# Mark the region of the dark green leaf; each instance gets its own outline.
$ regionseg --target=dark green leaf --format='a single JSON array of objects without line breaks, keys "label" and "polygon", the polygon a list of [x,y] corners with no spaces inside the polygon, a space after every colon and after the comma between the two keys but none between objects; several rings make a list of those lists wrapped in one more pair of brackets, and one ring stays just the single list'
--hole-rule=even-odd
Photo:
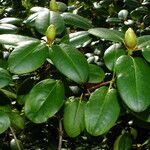
[{"label": "dark green leaf", "polygon": [[48,55],[48,47],[44,44],[39,42],[35,42],[31,41],[33,42],[26,42],[21,44],[14,49],[10,55],[8,59],[8,63],[10,71],[13,73],[18,74],[22,74],[34,71],[40,67],[42,66],[42,65],[45,61]]},{"label": "dark green leaf", "polygon": [[0,88],[2,88],[6,86],[10,83],[11,79],[11,77],[8,71],[2,68],[0,68]]},{"label": "dark green leaf", "polygon": [[139,48],[148,47],[146,46],[150,45],[150,35],[143,35],[145,36],[138,37],[137,40],[137,44]]},{"label": "dark green leaf", "polygon": [[87,30],[85,29],[89,29],[92,28],[92,24],[91,24],[90,20],[87,19],[78,15],[70,13],[63,13],[62,16],[63,17],[66,24],[78,27]]},{"label": "dark green leaf", "polygon": [[117,86],[120,94],[123,100],[130,109],[136,112],[140,112],[145,110],[146,109],[147,109],[150,104],[149,98],[150,96],[149,88],[150,90],[150,84],[146,84],[149,83],[150,83],[150,79],[149,77],[150,71],[150,67],[144,60],[144,59],[138,57],[136,58],[131,58],[133,57],[123,55],[117,59],[115,67],[117,76]]},{"label": "dark green leaf", "polygon": [[12,125],[10,126],[14,126],[18,128],[23,129],[25,125],[25,122],[22,116],[19,114],[15,112],[10,112],[12,113],[8,113],[10,120],[10,121]]},{"label": "dark green leaf", "polygon": [[64,124],[64,128],[67,134],[71,137],[75,137],[79,135],[84,129],[85,125],[84,124],[84,113],[85,103],[80,101],[81,100],[77,99],[72,98],[68,100],[65,105],[64,112],[64,118],[63,122]]},{"label": "dark green leaf", "polygon": [[25,104],[25,113],[26,115],[31,121],[35,123],[39,123],[46,122],[48,118],[52,117],[60,108],[62,106],[64,99],[64,88],[61,82],[61,81],[54,80],[50,79],[47,79],[40,82],[34,86],[27,97]]},{"label": "dark green leaf", "polygon": [[52,11],[50,11],[47,9],[39,13],[35,21],[35,26],[39,33],[40,32],[41,34],[45,34],[46,31],[49,25],[52,24],[56,27],[56,32],[59,34],[61,34],[64,30],[65,29],[64,22],[63,18],[61,17],[59,13]]},{"label": "dark green leaf", "polygon": [[118,137],[115,142],[114,145],[113,150],[132,150],[132,137],[129,133],[125,133],[122,135],[118,136]]},{"label": "dark green leaf", "polygon": [[3,44],[12,45],[16,46],[23,42],[32,41],[40,41],[38,40],[37,39],[26,36],[19,35],[15,34],[1,34],[0,37],[0,43]]},{"label": "dark green leaf", "polygon": [[116,61],[120,56],[125,54],[125,51],[122,49],[121,49],[119,44],[114,44],[112,45],[106,50],[104,54],[104,58],[105,64],[109,70],[113,71],[114,67],[114,65]]},{"label": "dark green leaf", "polygon": [[87,81],[88,77],[89,70],[87,61],[86,60],[82,54],[75,48],[69,45],[65,44],[58,45],[56,45],[52,46],[52,49],[50,49],[50,58],[54,64],[56,68],[70,79],[78,83],[83,83]]},{"label": "dark green leaf", "polygon": [[89,31],[87,31],[91,34],[100,38],[102,38],[106,40],[108,40],[116,42],[123,42],[124,36],[125,35],[121,32],[117,30],[112,30],[105,28],[92,28],[94,29],[89,29]]},{"label": "dark green leaf", "polygon": [[81,47],[84,47],[91,42],[92,39],[91,38],[89,35],[90,34],[86,31],[81,31],[77,32],[69,34],[70,42],[71,45],[75,47],[79,47],[77,48]]},{"label": "dark green leaf", "polygon": [[35,13],[29,16],[24,22],[26,24],[32,27],[36,26],[35,25],[35,21],[38,15],[39,15],[38,11],[37,13]]},{"label": "dark green leaf", "polygon": [[88,83],[98,83],[102,81],[103,81],[104,77],[105,77],[105,73],[104,73],[103,69],[98,66],[93,64],[89,64],[89,76]]},{"label": "dark green leaf", "polygon": [[12,34],[13,34],[18,32],[18,28],[14,25],[10,24],[0,24],[0,34],[9,34],[7,33]]},{"label": "dark green leaf", "polygon": [[149,62],[150,62],[150,47],[148,48],[143,48],[142,53],[144,58]]},{"label": "dark green leaf", "polygon": [[10,121],[8,115],[5,113],[1,111],[0,112],[0,134],[7,130],[8,129],[10,125]]},{"label": "dark green leaf", "polygon": [[132,112],[136,117],[146,122],[149,122],[150,124],[150,107],[144,111],[140,113],[136,113]]},{"label": "dark green leaf", "polygon": [[99,89],[98,89],[94,92],[91,95],[89,101],[86,106],[85,109],[85,122],[86,128],[89,133],[94,136],[98,136],[103,134],[107,132],[111,127],[113,127],[119,115],[120,109],[118,102],[117,93],[115,89],[108,89],[108,87],[103,87]]}]

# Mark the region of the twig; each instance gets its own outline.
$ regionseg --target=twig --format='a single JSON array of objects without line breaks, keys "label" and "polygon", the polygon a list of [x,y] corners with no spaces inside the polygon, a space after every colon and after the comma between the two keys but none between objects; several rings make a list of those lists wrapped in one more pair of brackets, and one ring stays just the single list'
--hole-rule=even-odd
[{"label": "twig", "polygon": [[59,123],[59,137],[58,150],[61,150],[62,146],[63,134],[62,124],[62,120],[60,118]]},{"label": "twig", "polygon": [[15,133],[12,127],[10,127],[10,129],[15,140],[18,150],[21,150],[21,148],[17,138]]},{"label": "twig", "polygon": [[93,86],[87,89],[90,91],[91,91],[98,88],[102,86],[106,86],[106,85],[110,84],[111,81],[106,81],[108,82],[103,82]]}]

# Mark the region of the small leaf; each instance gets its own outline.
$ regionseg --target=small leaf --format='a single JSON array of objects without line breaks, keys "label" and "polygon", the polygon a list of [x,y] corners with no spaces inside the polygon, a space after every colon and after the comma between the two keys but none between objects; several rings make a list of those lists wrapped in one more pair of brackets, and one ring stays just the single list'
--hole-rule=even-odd
[{"label": "small leaf", "polygon": [[146,84],[149,83],[150,83],[150,77],[149,79],[150,70],[150,66],[144,60],[144,59],[138,57],[134,58],[124,55],[117,59],[115,67],[117,76],[117,86],[120,94],[123,100],[130,109],[136,112],[140,112],[143,111],[149,107],[150,103],[149,99],[150,95],[149,88],[150,90],[150,84]]},{"label": "small leaf", "polygon": [[104,54],[104,58],[105,64],[109,70],[113,71],[114,67],[114,65],[116,61],[120,56],[125,54],[125,51],[122,49],[121,49],[119,44],[114,44],[112,45],[106,50]]},{"label": "small leaf", "polygon": [[37,39],[26,36],[19,35],[15,34],[1,34],[0,37],[0,43],[3,44],[12,45],[16,46],[23,42],[30,41],[40,41],[38,40]]},{"label": "small leaf", "polygon": [[18,28],[14,25],[10,24],[0,24],[0,34],[5,34],[10,33],[8,34],[12,33],[13,34],[18,32]]},{"label": "small leaf", "polygon": [[149,62],[150,62],[150,47],[148,48],[143,48],[142,50],[142,54],[145,59]]},{"label": "small leaf", "polygon": [[3,24],[3,23],[6,24],[10,24],[17,25],[21,23],[23,21],[21,19],[12,17],[5,17],[7,18],[0,19],[0,23]]},{"label": "small leaf", "polygon": [[45,61],[48,55],[48,48],[45,44],[37,42],[33,42],[27,42],[23,43],[15,48],[11,53],[8,59],[8,65],[11,72],[17,74],[22,74],[34,71],[40,67]]},{"label": "small leaf", "polygon": [[63,84],[59,81],[50,79],[46,79],[36,84],[32,89],[27,97],[25,104],[25,113],[26,115],[32,122],[37,123],[41,123],[45,122],[51,117],[59,110],[63,103],[64,99],[64,89]]},{"label": "small leaf", "polygon": [[103,87],[99,89],[98,89],[92,93],[87,104],[86,103],[85,112],[85,125],[87,130],[90,134],[94,136],[98,136],[103,134],[107,132],[111,127],[113,127],[119,115],[120,109],[118,102],[117,93],[118,92],[114,89],[110,89],[109,91],[108,87]]},{"label": "small leaf", "polygon": [[25,125],[25,122],[21,115],[15,112],[10,112],[12,113],[8,113],[10,120],[12,125],[11,126],[13,125],[14,126],[18,128],[23,129]]},{"label": "small leaf", "polygon": [[65,29],[64,22],[63,18],[61,17],[59,13],[53,11],[49,11],[48,9],[45,10],[40,12],[37,17],[35,21],[35,26],[39,33],[40,32],[41,34],[45,34],[46,31],[49,25],[52,24],[56,27],[56,32],[57,34],[61,34],[64,30]]},{"label": "small leaf", "polygon": [[70,33],[69,36],[70,40],[69,40],[71,45],[75,47],[79,47],[77,48],[81,47],[84,47],[91,42],[92,39],[91,38],[89,35],[90,34],[86,31],[78,31],[80,32]]},{"label": "small leaf", "polygon": [[150,35],[145,35],[137,38],[137,42],[138,48],[148,47],[146,46],[150,45]]},{"label": "small leaf", "polygon": [[112,30],[105,28],[92,28],[94,29],[90,29],[87,31],[91,34],[100,38],[104,38],[103,39],[112,41],[117,42],[123,42],[124,38],[124,34],[121,32],[117,30]]},{"label": "small leaf", "polygon": [[8,115],[5,113],[1,111],[0,112],[0,134],[7,130],[8,129],[10,125],[10,121]]},{"label": "small leaf", "polygon": [[92,26],[91,21],[85,18],[75,14],[69,13],[63,13],[62,16],[66,24],[78,27],[87,30],[85,29],[90,29]]},{"label": "small leaf", "polygon": [[118,137],[115,142],[114,145],[113,150],[132,150],[132,138],[131,134],[127,133],[123,133],[125,134],[118,136]]},{"label": "small leaf", "polygon": [[101,70],[103,69],[98,66],[93,64],[89,64],[89,76],[88,83],[98,83],[102,81],[103,81],[103,80],[105,76],[105,74],[103,70]]},{"label": "small leaf", "polygon": [[80,101],[79,99],[75,99],[71,98],[73,99],[68,100],[65,105],[64,112],[64,121],[63,119],[64,128],[67,134],[71,137],[75,137],[79,135],[84,129],[85,125],[84,127],[84,113],[85,103]]},{"label": "small leaf", "polygon": [[51,50],[50,48],[50,59],[51,59],[53,63],[56,68],[70,79],[78,83],[83,83],[87,81],[88,77],[89,70],[87,61],[86,60],[82,54],[75,48],[69,45],[65,44],[60,44],[62,45],[53,45]]},{"label": "small leaf", "polygon": [[0,68],[0,88],[2,88],[6,86],[10,83],[11,79],[11,77],[8,71],[2,68]]}]

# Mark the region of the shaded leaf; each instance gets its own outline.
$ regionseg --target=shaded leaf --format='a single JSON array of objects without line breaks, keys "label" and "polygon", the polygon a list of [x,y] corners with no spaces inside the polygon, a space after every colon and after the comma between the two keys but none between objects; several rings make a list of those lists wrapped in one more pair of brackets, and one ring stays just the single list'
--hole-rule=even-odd
[{"label": "shaded leaf", "polygon": [[123,133],[125,134],[118,136],[118,137],[115,142],[114,145],[113,150],[132,150],[132,138],[131,134],[127,133]]},{"label": "shaded leaf", "polygon": [[8,113],[10,120],[10,121],[12,125],[10,126],[14,126],[18,128],[23,129],[25,125],[25,122],[22,116],[19,114],[15,112],[10,112],[12,113]]},{"label": "shaded leaf", "polygon": [[98,83],[102,81],[103,81],[104,77],[105,77],[105,73],[104,73],[103,69],[98,66],[93,64],[89,64],[89,76],[88,83]]},{"label": "shaded leaf", "polygon": [[0,68],[0,88],[2,88],[8,85],[11,81],[11,77],[8,71],[2,68]]},{"label": "shaded leaf", "polygon": [[84,124],[84,113],[85,103],[80,101],[81,100],[77,99],[72,98],[68,100],[65,105],[64,112],[64,121],[63,119],[64,128],[67,134],[71,137],[75,137],[79,135],[84,129],[85,125]]},{"label": "shaded leaf", "polygon": [[8,129],[10,125],[10,121],[8,115],[5,113],[1,111],[0,112],[0,134],[7,130]]}]

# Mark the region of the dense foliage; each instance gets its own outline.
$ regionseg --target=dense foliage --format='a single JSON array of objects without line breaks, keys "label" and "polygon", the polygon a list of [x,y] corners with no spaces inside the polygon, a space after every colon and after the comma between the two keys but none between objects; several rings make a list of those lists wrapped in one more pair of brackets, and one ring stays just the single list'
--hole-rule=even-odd
[{"label": "dense foliage", "polygon": [[38,149],[49,150],[74,149],[78,150],[86,149],[93,150],[100,149],[111,150],[109,149],[120,150],[132,149],[139,150],[148,150],[150,147],[150,76],[150,12],[149,8],[150,4],[150,0],[126,0],[122,1],[104,0],[99,1],[93,0],[89,0],[73,1],[73,0],[57,2],[54,0],[49,1],[43,0],[0,0],[0,41],[1,45],[0,56],[0,150],[10,149],[15,150],[29,149],[33,150]]}]

